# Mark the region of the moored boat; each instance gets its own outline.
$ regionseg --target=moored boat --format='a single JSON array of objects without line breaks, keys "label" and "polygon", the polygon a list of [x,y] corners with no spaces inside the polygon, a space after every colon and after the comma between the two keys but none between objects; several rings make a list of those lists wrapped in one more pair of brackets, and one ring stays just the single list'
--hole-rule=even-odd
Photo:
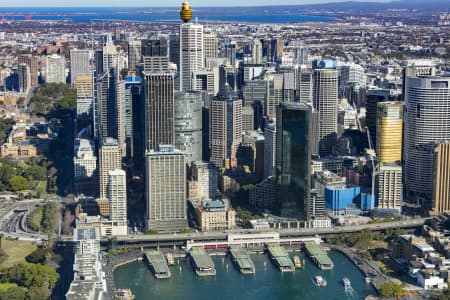
[{"label": "moored boat", "polygon": [[297,268],[297,269],[302,267],[302,264],[300,259],[299,256],[295,255],[292,259],[294,264],[294,267]]},{"label": "moored boat", "polygon": [[133,300],[135,299],[135,295],[132,294],[131,289],[119,289],[115,291],[114,295],[114,299],[117,300]]},{"label": "moored boat", "polygon": [[171,253],[167,253],[166,256],[167,264],[170,266],[175,265],[175,262],[172,254]]}]

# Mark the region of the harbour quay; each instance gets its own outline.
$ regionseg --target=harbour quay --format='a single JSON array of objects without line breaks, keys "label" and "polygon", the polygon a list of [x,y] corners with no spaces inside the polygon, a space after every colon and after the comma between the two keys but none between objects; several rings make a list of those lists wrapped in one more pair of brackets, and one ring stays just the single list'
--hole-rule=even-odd
[{"label": "harbour quay", "polygon": [[200,276],[212,276],[216,275],[216,270],[213,262],[211,258],[206,252],[203,247],[192,247],[189,253],[191,258],[191,261],[197,275]]},{"label": "harbour quay", "polygon": [[171,274],[165,258],[161,252],[156,250],[152,250],[145,253],[145,258],[155,277],[155,278],[160,279],[170,278]]},{"label": "harbour quay", "polygon": [[242,275],[243,274],[255,274],[255,268],[254,264],[247,251],[241,246],[237,245],[233,245],[229,247],[229,252],[232,257],[232,259],[235,264],[238,268]]},{"label": "harbour quay", "polygon": [[319,244],[309,242],[304,244],[305,252],[321,270],[330,270],[334,268],[334,264],[325,251]]},{"label": "harbour quay", "polygon": [[276,244],[270,244],[267,246],[267,250],[271,259],[276,265],[281,272],[294,272],[295,268],[292,261],[289,256],[285,248]]}]

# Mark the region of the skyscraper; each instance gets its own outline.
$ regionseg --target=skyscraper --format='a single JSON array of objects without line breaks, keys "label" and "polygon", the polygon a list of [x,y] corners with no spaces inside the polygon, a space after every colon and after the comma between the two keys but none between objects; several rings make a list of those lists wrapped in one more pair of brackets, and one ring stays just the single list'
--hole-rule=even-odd
[{"label": "skyscraper", "polygon": [[380,209],[400,212],[402,203],[403,195],[402,172],[402,166],[398,164],[394,163],[381,163],[379,166],[379,170],[376,176],[377,200],[377,208]]},{"label": "skyscraper", "polygon": [[259,39],[255,39],[252,43],[252,63],[255,64],[261,64],[263,63],[262,58],[262,44],[260,40]]},{"label": "skyscraper", "polygon": [[24,93],[28,93],[31,87],[31,79],[30,70],[27,64],[23,63],[22,63],[18,65],[18,70],[19,88],[19,92]]},{"label": "skyscraper", "polygon": [[202,100],[200,92],[187,92],[179,92],[175,94],[175,116],[174,120],[175,134],[175,148],[181,150],[186,156],[186,163],[190,163],[193,161],[198,161],[202,159]]},{"label": "skyscraper", "polygon": [[61,56],[54,54],[56,55],[47,56],[46,59],[46,83],[66,83],[65,62],[65,58]]},{"label": "skyscraper", "polygon": [[109,176],[109,172],[116,169],[121,169],[121,150],[116,139],[110,138],[105,138],[100,146],[99,153],[99,172],[100,194],[100,199],[107,199],[107,192]]},{"label": "skyscraper", "polygon": [[192,176],[193,180],[198,182],[199,196],[201,198],[212,199],[217,196],[218,186],[218,170],[216,166],[210,162],[196,161],[192,163]]},{"label": "skyscraper", "polygon": [[216,95],[218,93],[219,89],[219,79],[217,75],[217,71],[215,70],[208,70],[205,69],[193,72],[192,77],[193,82],[192,83],[192,90],[197,91],[206,91],[210,94],[212,95]]},{"label": "skyscraper", "polygon": [[157,151],[152,150],[146,153],[146,224],[147,228],[164,232],[173,232],[187,227],[186,200],[186,171],[185,158],[184,154],[177,150],[174,150],[172,145],[161,145]]},{"label": "skyscraper", "polygon": [[319,113],[319,154],[322,156],[330,155],[332,153],[332,149],[337,140],[337,113],[338,91],[338,71],[334,69],[322,68],[324,69],[315,69],[313,73],[313,103],[314,107]]},{"label": "skyscraper", "polygon": [[[134,160],[139,159],[143,162],[144,155],[143,146],[144,125],[143,118],[144,115],[142,107],[142,82],[141,77],[137,76],[133,73],[125,78],[125,139],[127,147],[127,157],[133,157]],[[135,161],[134,168],[139,168],[139,164]]]},{"label": "skyscraper", "polygon": [[98,179],[97,158],[95,155],[95,146],[94,142],[86,139],[80,139],[76,141],[74,150],[75,155],[73,159],[74,169],[74,174],[75,190],[77,195],[82,194],[92,196],[96,196],[98,193]]},{"label": "skyscraper", "polygon": [[168,42],[164,39],[160,39],[156,40],[142,40],[142,53],[143,71],[146,73],[163,72],[167,72],[169,69],[169,57]]},{"label": "skyscraper", "polygon": [[126,174],[124,170],[119,169],[115,169],[108,172],[107,197],[109,201],[109,218],[112,223],[113,231],[112,229],[114,235],[127,235],[127,202],[126,179]]},{"label": "skyscraper", "polygon": [[118,73],[120,73],[122,69],[123,64],[122,60],[123,58],[119,53],[117,50],[117,47],[112,40],[111,36],[109,35],[108,34],[106,41],[103,45],[103,46],[101,54],[102,63],[101,72],[97,66],[96,70],[97,69],[99,73],[102,72],[109,70],[111,68],[116,68]]},{"label": "skyscraper", "polygon": [[307,70],[303,68],[298,68],[297,73],[298,71],[297,78],[297,93],[299,102],[310,103],[312,103],[313,95],[313,87],[312,72]]},{"label": "skyscraper", "polygon": [[210,124],[209,128],[210,140],[210,160],[215,163],[217,167],[228,166],[236,166],[236,152],[239,145],[242,140],[242,100],[235,97],[234,98],[230,92],[221,97],[213,99],[211,102],[210,113]]},{"label": "skyscraper", "polygon": [[406,195],[406,200],[412,203],[420,204],[426,209],[431,209],[432,185],[433,171],[432,167],[433,163],[433,143],[450,139],[450,77],[407,77],[405,91],[405,116],[404,120],[405,124],[404,141],[404,179]]},{"label": "skyscraper", "polygon": [[128,67],[132,70],[137,70],[137,66],[141,61],[141,40],[130,40],[128,43]]},{"label": "skyscraper", "polygon": [[264,178],[270,177],[276,175],[276,124],[272,122],[267,122],[264,131]]},{"label": "skyscraper", "polygon": [[74,84],[76,80],[79,75],[87,75],[92,73],[92,69],[91,64],[92,54],[91,50],[85,49],[72,49],[70,52],[70,84]]},{"label": "skyscraper", "polygon": [[382,102],[378,104],[377,122],[376,147],[376,151],[378,158],[378,162],[383,163],[391,163],[400,162],[402,158],[402,149],[403,127],[403,102]]},{"label": "skyscraper", "polygon": [[217,58],[218,50],[218,45],[219,47],[217,36],[210,28],[204,28],[204,38],[203,42],[204,54],[205,61],[210,58]]},{"label": "skyscraper", "polygon": [[228,64],[232,66],[234,70],[235,67],[236,69],[236,43],[234,42],[230,42],[232,43],[226,44],[224,45],[223,52],[223,57],[227,58]]},{"label": "skyscraper", "polygon": [[180,25],[180,64],[179,68],[180,72],[180,90],[192,90],[192,73],[203,68],[204,64],[203,35],[203,26],[195,23],[184,23]]},{"label": "skyscraper", "polygon": [[390,89],[369,89],[366,93],[366,124],[368,128],[370,135],[372,144],[375,150],[376,148],[376,141],[377,123],[378,103],[385,102],[390,100]]},{"label": "skyscraper", "polygon": [[28,67],[30,72],[30,86],[34,86],[33,87],[38,85],[38,57],[31,54],[23,54],[18,57],[18,65],[19,65],[23,63],[27,64]]},{"label": "skyscraper", "polygon": [[84,74],[82,75],[78,75],[74,83],[74,88],[76,89],[77,97],[76,102],[77,100],[77,115],[88,115],[92,113],[93,98],[94,94],[93,87],[93,81],[92,74]]},{"label": "skyscraper", "polygon": [[307,65],[308,63],[309,48],[304,45],[297,45],[299,44],[295,45],[293,50],[294,54],[294,61],[296,64],[303,65]]},{"label": "skyscraper", "polygon": [[179,36],[178,34],[174,34],[169,36],[169,61],[177,65],[178,69],[180,68],[180,43]]},{"label": "skyscraper", "polygon": [[[116,68],[112,68],[100,75],[97,79],[96,94],[95,117],[96,135],[102,140],[107,137],[116,138],[122,150],[125,144],[125,85],[124,81],[118,79],[119,75]],[[125,151],[121,154],[125,155]]]},{"label": "skyscraper", "polygon": [[175,140],[174,113],[174,79],[173,74],[165,72],[151,73],[144,73],[145,121],[145,145],[147,151],[157,149],[158,145],[165,144],[173,145]]},{"label": "skyscraper", "polygon": [[265,115],[270,118],[274,118],[276,117],[278,105],[283,101],[283,74],[271,74],[266,76],[267,84],[267,93],[265,107]]},{"label": "skyscraper", "polygon": [[433,152],[433,170],[432,193],[432,214],[438,214],[450,211],[450,140],[449,140],[436,143]]},{"label": "skyscraper", "polygon": [[278,211],[282,217],[294,218],[309,221],[308,209],[310,200],[311,178],[311,156],[312,116],[312,107],[302,103],[284,103],[279,106],[277,117],[277,127],[276,132],[277,138],[276,157],[277,179],[278,190],[277,203]]}]

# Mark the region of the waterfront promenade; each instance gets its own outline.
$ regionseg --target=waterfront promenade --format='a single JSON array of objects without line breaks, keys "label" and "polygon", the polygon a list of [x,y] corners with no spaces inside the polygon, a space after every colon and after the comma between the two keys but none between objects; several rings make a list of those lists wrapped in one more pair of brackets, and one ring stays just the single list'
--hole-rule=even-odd
[{"label": "waterfront promenade", "polygon": [[350,261],[363,273],[366,278],[370,278],[370,282],[373,287],[379,292],[380,291],[380,287],[383,282],[392,280],[393,278],[381,272],[381,271],[374,263],[369,261],[366,259],[361,257],[352,250],[348,248],[335,245],[327,244],[327,246],[342,253],[349,258]]},{"label": "waterfront promenade", "polygon": [[103,269],[105,273],[107,286],[108,299],[112,299],[114,291],[116,290],[116,287],[113,275],[115,269],[120,266],[142,259],[144,253],[139,250],[132,250],[134,251],[127,252],[112,256],[104,255],[103,260]]}]

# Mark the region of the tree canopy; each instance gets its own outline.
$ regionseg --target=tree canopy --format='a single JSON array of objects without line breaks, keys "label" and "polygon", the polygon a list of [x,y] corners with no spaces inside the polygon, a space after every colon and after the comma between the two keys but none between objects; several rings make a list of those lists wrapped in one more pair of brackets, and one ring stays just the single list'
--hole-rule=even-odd
[{"label": "tree canopy", "polygon": [[403,283],[399,283],[394,281],[387,281],[383,283],[380,286],[381,293],[383,297],[394,297],[404,292],[404,287]]}]

